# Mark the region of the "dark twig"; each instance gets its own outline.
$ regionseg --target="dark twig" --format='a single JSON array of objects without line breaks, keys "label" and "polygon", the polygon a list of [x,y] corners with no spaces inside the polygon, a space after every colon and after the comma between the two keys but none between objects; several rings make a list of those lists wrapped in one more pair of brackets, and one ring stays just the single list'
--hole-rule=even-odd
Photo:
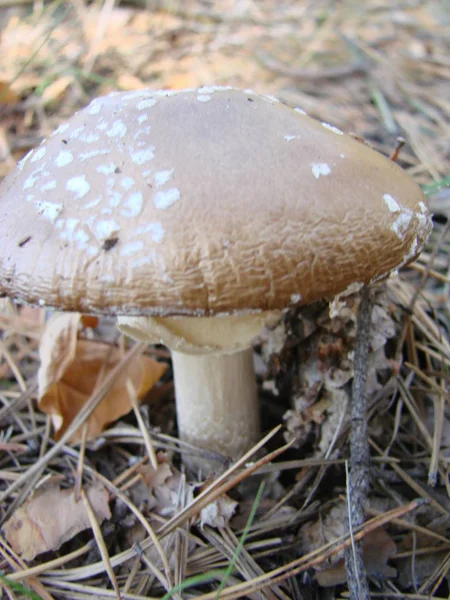
[{"label": "dark twig", "polygon": [[[349,514],[349,530],[353,531],[364,523],[366,502],[368,494],[370,479],[370,451],[368,438],[367,400],[366,393],[367,365],[369,346],[369,338],[371,315],[370,291],[367,287],[363,289],[357,320],[357,331],[354,366],[354,376],[351,403],[350,463],[350,471],[348,482]],[[370,600],[370,593],[366,573],[363,561],[362,543],[356,543],[346,549],[345,554],[346,570],[351,600]]]}]

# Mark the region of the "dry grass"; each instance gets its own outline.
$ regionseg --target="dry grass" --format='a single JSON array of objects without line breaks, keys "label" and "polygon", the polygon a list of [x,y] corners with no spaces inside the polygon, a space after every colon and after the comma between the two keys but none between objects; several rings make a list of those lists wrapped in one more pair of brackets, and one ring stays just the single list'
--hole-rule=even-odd
[{"label": "dry grass", "polygon": [[[221,0],[213,3],[198,0],[121,3],[76,1],[72,2],[0,2],[0,175],[5,175],[28,149],[38,144],[58,123],[96,96],[114,89],[179,88],[213,83],[235,85],[277,95],[286,103],[304,108],[308,113],[367,139],[381,152],[391,155],[399,135],[407,139],[398,162],[427,190],[435,217],[434,231],[420,259],[376,292],[396,332],[383,346],[387,358],[370,393],[369,433],[373,463],[368,520],[354,538],[367,537],[382,525],[396,545],[396,556],[388,563],[398,571],[395,577],[385,572],[388,554],[377,563],[379,548],[367,550],[374,567],[368,569],[373,598],[447,598],[450,592],[450,506],[449,459],[450,455],[449,228],[450,7],[448,1],[368,2]],[[296,447],[286,444],[277,426],[302,387],[299,356],[307,363],[311,353],[297,329],[307,323],[317,335],[330,334],[322,305],[306,316],[292,315],[287,343],[268,359],[273,343],[269,337],[256,351],[269,373],[261,383],[266,425],[265,455],[250,453],[194,495],[191,482],[180,476],[172,514],[146,508],[133,493],[150,458],[158,451],[179,465],[180,452],[191,452],[174,437],[173,390],[170,377],[150,396],[150,437],[146,408],[137,421],[132,417],[106,431],[95,445],[80,448],[69,445],[71,432],[81,425],[129,359],[145,350],[166,361],[164,352],[135,345],[92,397],[82,414],[58,443],[52,440],[49,420],[35,409],[38,348],[44,320],[43,313],[21,310],[4,301],[0,314],[0,502],[3,522],[35,491],[55,480],[65,487],[78,486],[84,503],[83,484],[101,481],[110,495],[113,518],[99,527],[91,510],[92,528],[61,547],[26,564],[0,537],[0,568],[10,581],[4,585],[4,598],[26,598],[12,583],[22,582],[42,598],[161,598],[175,586],[192,585],[172,594],[176,598],[213,598],[230,560],[235,564],[220,593],[220,598],[347,598],[346,585],[337,582],[342,572],[332,572],[332,588],[318,586],[313,570],[331,565],[352,540],[342,536],[334,516],[344,502],[349,421],[319,396],[297,430]],[[199,528],[196,519],[201,508],[227,491],[240,503],[237,516],[224,526]],[[266,482],[265,492],[248,527],[244,546],[238,547],[261,478]],[[324,431],[334,417],[333,435],[325,444]],[[138,523],[141,533],[132,537]],[[157,554],[146,553],[152,545]]]}]

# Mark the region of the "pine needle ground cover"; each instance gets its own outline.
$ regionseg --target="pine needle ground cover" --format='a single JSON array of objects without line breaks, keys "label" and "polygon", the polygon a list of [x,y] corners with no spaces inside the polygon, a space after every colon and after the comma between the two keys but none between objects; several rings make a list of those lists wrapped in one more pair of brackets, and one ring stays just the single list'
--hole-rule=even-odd
[{"label": "pine needle ground cover", "polygon": [[349,533],[345,524],[353,505],[348,493],[350,412],[360,294],[289,311],[260,337],[254,348],[264,435],[259,444],[235,464],[219,456],[217,470],[205,481],[184,472],[182,457],[200,453],[177,438],[170,354],[164,347],[133,343],[119,334],[112,319],[78,315],[55,315],[44,309],[15,305],[2,298],[0,312],[0,504],[1,508],[0,567],[4,598],[324,598],[358,597],[358,578],[349,581],[343,555],[362,541],[364,566],[372,598],[447,598],[450,592],[449,477],[450,428],[449,413],[450,166],[449,162],[450,26],[448,2],[276,2],[263,1],[105,2],[0,2],[0,177],[4,176],[61,123],[96,97],[116,90],[177,89],[207,85],[230,85],[271,95],[361,139],[397,161],[424,190],[433,213],[433,231],[422,254],[398,275],[371,289],[366,388],[371,466],[364,526]]}]

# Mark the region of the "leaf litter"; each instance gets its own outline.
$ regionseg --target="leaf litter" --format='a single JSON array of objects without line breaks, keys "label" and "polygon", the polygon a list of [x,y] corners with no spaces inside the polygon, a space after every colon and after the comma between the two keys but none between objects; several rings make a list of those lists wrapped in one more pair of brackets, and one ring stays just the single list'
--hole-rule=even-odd
[{"label": "leaf litter", "polygon": [[[368,386],[372,475],[366,524],[355,536],[363,536],[365,561],[374,597],[448,597],[450,485],[448,481],[449,377],[450,359],[448,177],[450,21],[443,2],[429,0],[393,6],[380,0],[368,3],[238,2],[161,2],[20,4],[7,11],[0,5],[0,170],[2,177],[62,121],[94,97],[116,89],[165,88],[228,84],[270,93],[320,119],[361,136],[386,155],[392,154],[398,135],[407,139],[397,160],[428,193],[434,214],[434,231],[424,252],[412,265],[373,291]],[[159,360],[161,377],[169,362],[167,352],[158,348],[136,348],[127,365],[127,348],[107,321],[81,325],[79,316],[61,316],[60,333],[49,334],[57,317],[1,300],[0,425],[0,494],[4,535],[9,523],[23,515],[24,530],[38,526],[28,518],[40,497],[53,493],[43,512],[58,505],[58,515],[68,518],[42,556],[23,553],[7,536],[1,547],[2,570],[13,583],[29,584],[42,598],[162,597],[172,589],[190,597],[214,597],[233,552],[238,553],[219,597],[330,597],[323,586],[332,586],[333,597],[345,597],[347,585],[341,557],[345,544],[345,464],[350,423],[347,410],[353,373],[353,351],[358,295],[351,295],[330,309],[324,303],[286,314],[281,325],[264,334],[255,349],[266,431],[283,422],[286,428],[267,439],[267,460],[251,455],[236,470],[232,467],[206,483],[187,481],[180,469],[180,452],[191,452],[176,439],[172,381],[168,370],[162,382],[143,384],[142,360]],[[87,514],[82,491],[92,509],[86,531],[75,534],[66,504],[68,498]],[[267,483],[242,548],[237,545],[261,479]],[[93,521],[96,510],[89,489],[106,489],[110,513]],[[131,408],[127,378],[145,402]],[[84,418],[93,399],[100,402],[89,422]],[[80,418],[73,409],[74,399],[83,407]],[[177,587],[195,578],[192,587]],[[111,405],[121,407],[113,417]],[[43,540],[51,535],[43,526]]]},{"label": "leaf litter", "polygon": [[[51,416],[55,439],[59,439],[87,401],[98,384],[120,361],[121,353],[120,349],[98,341],[78,339],[82,321],[82,315],[78,313],[64,313],[53,315],[46,324],[39,346],[40,366],[38,372],[38,409]],[[115,382],[102,402],[90,416],[86,423],[86,439],[91,440],[97,438],[108,425],[130,412],[132,408],[125,381],[130,380],[138,398],[142,398],[153,387],[166,371],[167,365],[146,356],[142,356],[130,363]],[[80,440],[82,432],[78,431],[70,440],[75,442]]]},{"label": "leaf litter", "polygon": [[[90,527],[90,523],[84,505],[76,495],[74,490],[62,489],[58,486],[52,485],[46,489],[38,491],[33,498],[20,507],[9,520],[4,523],[3,528],[6,539],[14,551],[27,561],[33,560],[37,555],[45,552],[58,550],[65,541],[69,540],[80,532]],[[108,494],[102,486],[94,485],[86,488],[86,494],[93,508],[96,518],[101,522],[111,517]]]}]

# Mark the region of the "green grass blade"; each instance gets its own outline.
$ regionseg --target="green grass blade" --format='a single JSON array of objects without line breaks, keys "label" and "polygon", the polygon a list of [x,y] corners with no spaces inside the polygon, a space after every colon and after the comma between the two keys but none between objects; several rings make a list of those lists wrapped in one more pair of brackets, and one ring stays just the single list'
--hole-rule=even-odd
[{"label": "green grass blade", "polygon": [[176,594],[183,591],[188,588],[220,579],[220,584],[215,597],[216,600],[219,598],[221,592],[225,586],[228,578],[232,572],[235,564],[243,547],[255,517],[257,509],[261,499],[264,487],[264,482],[262,482],[259,488],[245,527],[238,544],[226,570],[213,570],[206,573],[194,576],[187,579],[173,587],[163,596],[162,600],[170,600]]},{"label": "green grass blade", "polygon": [[249,516],[243,532],[230,562],[227,568],[217,591],[215,598],[215,600],[218,600],[221,592],[225,586],[228,578],[232,572],[235,564],[244,545],[252,524],[256,515],[256,512],[260,502],[264,488],[264,482],[261,482],[257,493]]},{"label": "green grass blade", "polygon": [[9,587],[15,592],[19,593],[32,600],[43,600],[38,594],[19,583],[11,580],[7,577],[1,574],[0,575],[0,582]]}]

